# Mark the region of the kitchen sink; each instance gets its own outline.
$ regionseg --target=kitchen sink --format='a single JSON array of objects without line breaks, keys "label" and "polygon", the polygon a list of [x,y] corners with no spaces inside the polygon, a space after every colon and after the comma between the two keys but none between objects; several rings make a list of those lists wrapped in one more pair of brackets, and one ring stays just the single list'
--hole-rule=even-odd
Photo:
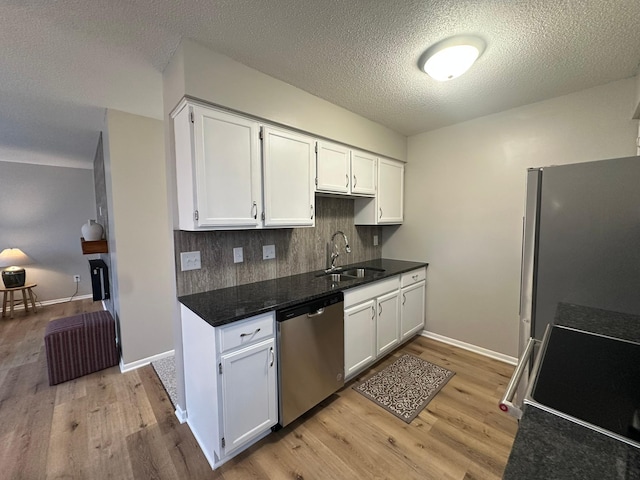
[{"label": "kitchen sink", "polygon": [[330,277],[332,281],[337,282],[349,280],[353,280],[358,278],[373,277],[385,271],[386,270],[374,267],[359,267],[353,267],[346,269],[340,267],[333,270],[325,271],[316,274],[317,277]]},{"label": "kitchen sink", "polygon": [[529,404],[623,441],[640,447],[640,344],[558,326],[553,326],[542,355],[540,366],[525,403]]}]

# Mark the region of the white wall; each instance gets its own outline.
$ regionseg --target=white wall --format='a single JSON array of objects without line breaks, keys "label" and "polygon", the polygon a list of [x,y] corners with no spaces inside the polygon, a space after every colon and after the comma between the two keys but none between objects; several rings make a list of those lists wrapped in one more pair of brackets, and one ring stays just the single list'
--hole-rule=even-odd
[{"label": "white wall", "polygon": [[171,241],[171,230],[167,213],[168,205],[166,181],[163,122],[114,110],[108,110],[106,119],[105,150],[105,170],[109,203],[110,233],[109,244],[113,281],[116,293],[114,304],[119,322],[123,364],[127,365],[173,349],[173,330],[171,310],[175,295],[173,271],[173,249]]},{"label": "white wall", "polygon": [[406,169],[405,223],[402,227],[386,230],[384,234],[383,257],[428,261],[426,330],[511,356],[517,356],[521,240],[526,168],[636,155],[637,122],[631,119],[635,106],[635,79],[628,79],[410,137],[408,144],[409,163]]},{"label": "white wall", "polygon": [[[237,62],[188,39],[183,39],[175,59],[184,63],[184,94],[206,101],[324,137],[401,160],[406,160],[406,137],[394,131],[302,90]],[[171,98],[174,108],[180,96]],[[172,85],[181,83],[173,80]]]},{"label": "white wall", "polygon": [[89,169],[0,161],[0,249],[15,247],[20,248],[32,259],[33,263],[25,266],[28,283],[38,283],[34,291],[40,301],[68,299],[76,292],[76,285],[72,277],[78,273],[81,277],[77,295],[91,295],[90,271],[88,260],[97,256],[83,256],[80,241],[82,225],[91,218],[96,219],[93,177],[93,171]]}]

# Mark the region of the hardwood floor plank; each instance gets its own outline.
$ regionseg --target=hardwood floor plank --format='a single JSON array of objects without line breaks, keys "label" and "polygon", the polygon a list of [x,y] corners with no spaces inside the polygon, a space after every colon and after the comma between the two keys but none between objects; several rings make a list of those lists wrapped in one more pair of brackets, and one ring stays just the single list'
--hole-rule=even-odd
[{"label": "hardwood floor plank", "polygon": [[417,337],[356,377],[361,380],[387,366],[405,353],[411,353],[457,373],[410,425],[401,421],[351,388],[354,381],[284,429],[271,434],[213,472],[187,425],[179,423],[166,393],[150,365],[124,374],[116,366],[50,388],[48,382],[43,336],[47,323],[52,319],[100,309],[100,304],[85,300],[42,307],[35,314],[18,315],[10,321],[0,322],[0,478],[21,479],[41,479],[48,478],[225,480],[266,479],[333,479],[337,480],[402,479],[497,479],[502,475],[517,426],[516,421],[498,410],[497,404],[513,370],[512,366],[423,337]]},{"label": "hardwood floor plank", "polygon": [[121,433],[127,428],[124,424],[120,405],[113,403],[89,409],[87,420],[89,426],[88,435],[88,448],[87,465],[95,478],[108,479],[129,479],[134,478],[126,437]]},{"label": "hardwood floor plank", "polygon": [[0,396],[0,436],[9,440],[0,444],[0,458],[7,458],[12,460],[2,466],[2,473],[13,479],[26,479],[43,478],[46,467],[47,454],[50,438],[55,397],[55,391],[49,388],[40,362],[28,364],[10,369],[2,385]]},{"label": "hardwood floor plank", "polygon": [[192,478],[205,480],[209,479],[213,480],[223,478],[221,474],[212,470],[186,423],[181,425],[175,415],[175,411],[164,388],[157,375],[151,366],[146,366],[138,369],[139,376],[148,398],[159,428],[163,435],[168,450],[179,478],[184,479]]},{"label": "hardwood floor plank", "polygon": [[174,480],[179,478],[172,461],[166,449],[160,429],[157,424],[145,427],[127,436],[126,441],[132,468],[134,478],[160,480]]},{"label": "hardwood floor plank", "polygon": [[88,414],[86,396],[71,402],[65,402],[55,407],[52,420],[50,441],[47,458],[46,471],[46,477],[50,479],[71,478],[89,478],[91,466],[87,464],[88,450]]}]

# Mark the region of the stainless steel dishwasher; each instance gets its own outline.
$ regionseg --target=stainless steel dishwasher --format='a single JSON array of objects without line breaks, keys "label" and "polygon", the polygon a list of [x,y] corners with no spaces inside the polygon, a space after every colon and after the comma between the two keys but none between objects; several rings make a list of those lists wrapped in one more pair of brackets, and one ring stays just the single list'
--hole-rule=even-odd
[{"label": "stainless steel dishwasher", "polygon": [[344,385],[344,325],[343,294],[339,292],[306,303],[278,311],[276,315],[277,325],[278,377],[279,387],[279,426],[284,427],[339,389]]}]

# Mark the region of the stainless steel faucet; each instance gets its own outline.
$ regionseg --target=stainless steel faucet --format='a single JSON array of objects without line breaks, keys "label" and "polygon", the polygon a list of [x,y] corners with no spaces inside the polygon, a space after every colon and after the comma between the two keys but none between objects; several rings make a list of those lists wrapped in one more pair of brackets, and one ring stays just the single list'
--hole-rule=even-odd
[{"label": "stainless steel faucet", "polygon": [[331,256],[331,264],[328,270],[331,271],[336,270],[335,263],[339,255],[338,247],[335,241],[335,237],[341,234],[344,239],[345,245],[345,249],[346,253],[350,253],[351,251],[348,240],[344,232],[340,231],[336,231],[331,238],[331,242],[333,245]]}]

